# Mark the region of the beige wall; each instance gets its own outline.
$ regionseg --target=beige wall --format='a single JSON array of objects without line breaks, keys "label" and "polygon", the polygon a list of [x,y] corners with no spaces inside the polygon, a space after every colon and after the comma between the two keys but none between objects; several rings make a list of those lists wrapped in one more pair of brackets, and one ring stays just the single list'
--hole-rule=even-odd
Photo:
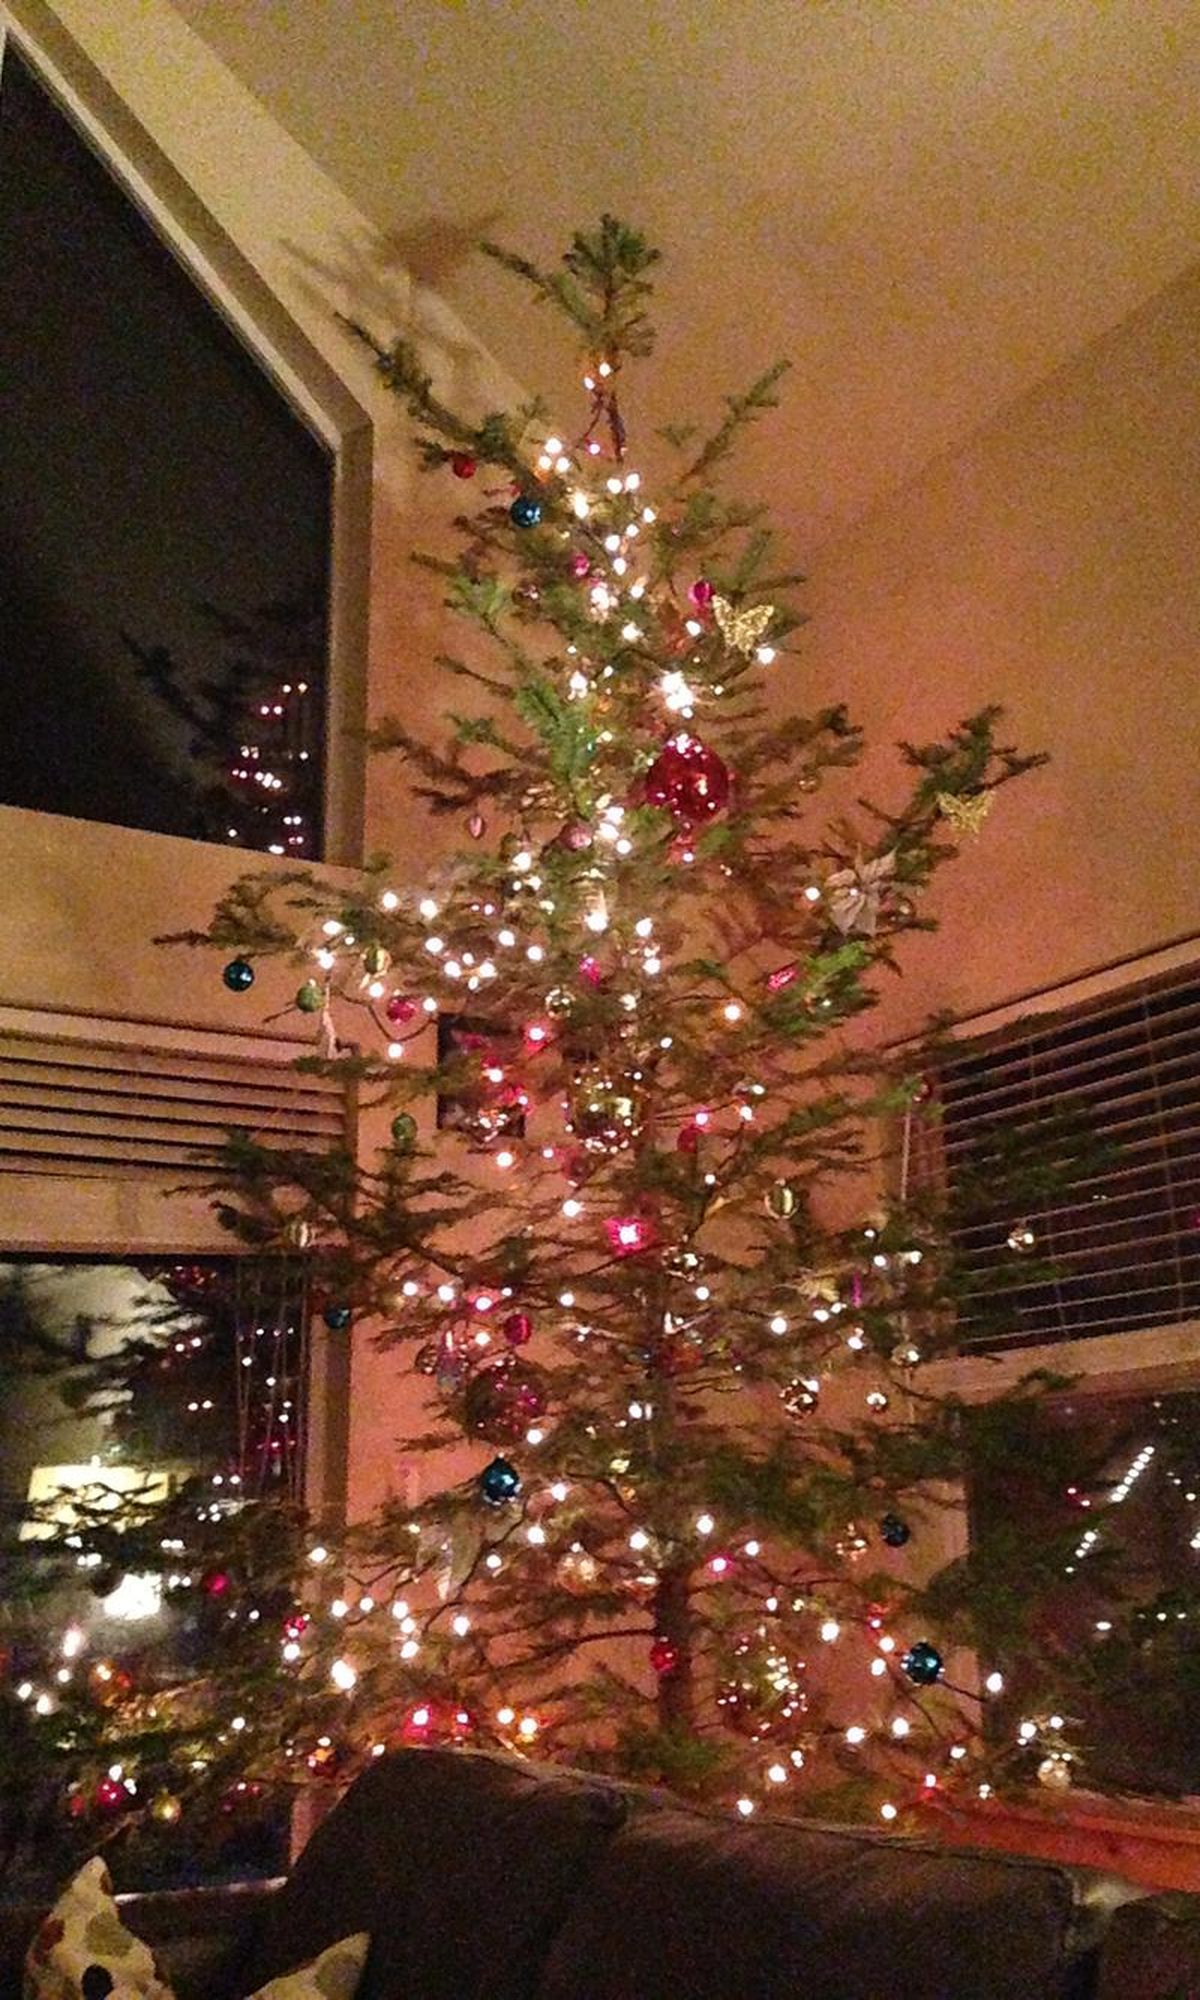
[{"label": "beige wall", "polygon": [[[796,702],[845,698],[875,744],[933,740],[945,726],[988,701],[1003,701],[1014,741],[1050,752],[1051,766],[1004,791],[982,836],[940,880],[931,904],[945,925],[938,937],[911,941],[903,990],[888,1006],[888,1026],[902,1031],[936,1006],[970,1013],[1200,929],[1196,883],[1200,673],[1200,264],[1121,326],[1025,397],[962,449],[938,461],[815,563],[806,602],[813,619],[788,674]],[[881,754],[870,761],[885,803],[900,797],[894,761]]]}]

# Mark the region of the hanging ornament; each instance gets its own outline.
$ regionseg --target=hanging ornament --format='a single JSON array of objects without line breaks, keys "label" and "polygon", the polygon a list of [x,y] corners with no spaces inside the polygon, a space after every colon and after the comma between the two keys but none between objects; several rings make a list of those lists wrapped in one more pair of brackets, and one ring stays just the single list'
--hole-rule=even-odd
[{"label": "hanging ornament", "polygon": [[692,582],[688,591],[688,598],[694,607],[701,610],[707,610],[712,603],[716,594],[714,584],[706,578],[701,577]]},{"label": "hanging ornament", "polygon": [[816,1378],[795,1378],[780,1391],[780,1400],[786,1412],[791,1416],[799,1418],[809,1415],[818,1408],[820,1393],[820,1385]]},{"label": "hanging ornament", "polygon": [[415,1143],[418,1129],[416,1120],[412,1114],[406,1111],[400,1111],[391,1121],[390,1129],[393,1146],[398,1152],[407,1153]]},{"label": "hanging ornament", "polygon": [[314,1240],[315,1232],[312,1224],[304,1217],[292,1217],[286,1225],[284,1233],[287,1243],[295,1249],[304,1250],[310,1247]]},{"label": "hanging ornament", "polygon": [[926,1640],[919,1640],[902,1655],[900,1664],[903,1672],[915,1685],[924,1686],[934,1685],[941,1676],[944,1664],[943,1657],[933,1644]]},{"label": "hanging ornament", "polygon": [[318,1013],[324,1004],[324,990],[318,981],[311,979],[304,982],[297,991],[295,997],[295,1006],[303,1013]]},{"label": "hanging ornament", "polygon": [[227,963],[223,970],[222,977],[225,985],[231,992],[242,992],[248,989],[254,982],[255,975],[253,967],[247,959],[238,956]]},{"label": "hanging ornament", "polygon": [[496,1456],[479,1475],[478,1484],[481,1497],[489,1506],[502,1506],[514,1500],[520,1495],[522,1488],[521,1478],[515,1466],[502,1456]]},{"label": "hanging ornament", "polygon": [[447,1330],[436,1343],[433,1370],[436,1385],[443,1394],[451,1394],[459,1388],[469,1373],[470,1361],[468,1356],[453,1330]]},{"label": "hanging ornament", "polygon": [[590,1152],[614,1153],[630,1145],[641,1130],[645,1113],[644,1078],[630,1072],[620,1073],[596,1063],[576,1072],[564,1122]]},{"label": "hanging ornament", "polygon": [[418,1002],[398,992],[393,992],[385,1004],[384,1012],[388,1021],[397,1026],[407,1025],[418,1015],[421,1010]]},{"label": "hanging ornament", "polygon": [[99,1810],[110,1813],[131,1806],[134,1801],[134,1796],[123,1781],[106,1774],[96,1784],[93,1794],[93,1803]]},{"label": "hanging ornament", "polygon": [[1022,1219],[1013,1226],[1006,1239],[1007,1247],[1016,1254],[1029,1254],[1036,1246],[1036,1234],[1028,1221]]},{"label": "hanging ornament", "polygon": [[470,837],[476,841],[482,839],[486,830],[486,820],[480,812],[474,812],[467,818],[466,829]]},{"label": "hanging ornament", "polygon": [[467,1385],[463,1397],[464,1426],[473,1434],[499,1444],[518,1442],[546,1410],[548,1399],[545,1379],[540,1370],[510,1354],[480,1369]]},{"label": "hanging ornament", "polygon": [[757,1632],[743,1634],[734,1640],[728,1667],[718,1682],[715,1699],[726,1723],[740,1734],[758,1742],[771,1736],[776,1730],[807,1710],[807,1700],[799,1684],[799,1666]]},{"label": "hanging ornament", "polygon": [[643,781],[643,795],[649,804],[667,810],[682,827],[691,828],[718,814],[728,803],[731,784],[729,769],[715,751],[685,734],[674,738],[665,745],[647,771]]},{"label": "hanging ornament", "polygon": [[541,593],[537,584],[530,579],[514,586],[511,595],[514,604],[523,609],[532,609],[540,603]]},{"label": "hanging ornament", "polygon": [[766,1192],[764,1200],[768,1213],[779,1219],[789,1219],[795,1212],[797,1205],[797,1196],[795,1190],[787,1181],[777,1179]]},{"label": "hanging ornament", "polygon": [[869,1547],[868,1539],[858,1528],[855,1523],[849,1522],[843,1534],[834,1542],[835,1554],[842,1560],[853,1562],[863,1555]]},{"label": "hanging ornament", "polygon": [[381,976],[387,972],[391,964],[391,955],[383,945],[377,941],[369,944],[363,951],[362,962],[365,974],[372,978]]},{"label": "hanging ornament", "polygon": [[183,1809],[182,1801],[176,1794],[164,1789],[154,1794],[149,1805],[149,1811],[151,1818],[161,1825],[169,1826],[178,1823],[182,1815]]},{"label": "hanging ornament", "polygon": [[1039,1783],[1052,1790],[1064,1790],[1070,1787],[1072,1782],[1069,1757],[1056,1753],[1047,1757],[1038,1765],[1037,1776]]},{"label": "hanging ornament", "polygon": [[516,1312],[507,1316],[502,1323],[501,1331],[506,1344],[512,1348],[518,1348],[528,1343],[533,1333],[532,1319],[526,1312]]},{"label": "hanging ornament", "polygon": [[570,557],[568,566],[572,576],[579,580],[587,578],[591,571],[591,560],[584,551],[575,551]]},{"label": "hanging ornament", "polygon": [[343,1303],[331,1303],[325,1307],[322,1317],[327,1328],[332,1331],[343,1331],[350,1323],[352,1312],[350,1305]]},{"label": "hanging ornament", "polygon": [[977,836],[993,805],[994,794],[988,791],[972,795],[959,795],[940,792],[936,795],[936,803],[939,813],[955,831]]},{"label": "hanging ornament", "polygon": [[593,845],[593,836],[591,828],[581,820],[566,822],[556,837],[556,843],[569,852],[583,852]]},{"label": "hanging ornament", "polygon": [[906,1522],[896,1513],[887,1513],[881,1519],[879,1525],[881,1537],[886,1545],[893,1548],[899,1548],[905,1546],[911,1538],[911,1530]]},{"label": "hanging ornament", "polygon": [[774,993],[784,990],[794,982],[798,976],[798,967],[795,961],[774,969],[768,976],[766,982],[769,993]]},{"label": "hanging ornament", "polygon": [[477,470],[477,459],[465,450],[456,450],[450,454],[449,461],[450,469],[455,477],[462,480],[467,480],[473,477]]},{"label": "hanging ornament", "polygon": [[649,1650],[649,1663],[654,1672],[660,1676],[666,1676],[675,1672],[679,1664],[679,1650],[670,1639],[662,1634],[654,1638]]},{"label": "hanging ornament", "polygon": [[554,987],[546,996],[544,1005],[547,1013],[553,1019],[563,1019],[571,1013],[575,1004],[574,997],[566,987]]},{"label": "hanging ornament", "polygon": [[580,1544],[575,1544],[562,1555],[555,1568],[555,1579],[561,1588],[574,1595],[584,1595],[593,1588],[599,1576],[599,1565],[595,1557]]},{"label": "hanging ornament", "polygon": [[201,1588],[210,1598],[219,1599],[227,1595],[231,1587],[232,1580],[229,1571],[218,1569],[207,1572],[201,1579]]},{"label": "hanging ornament", "polygon": [[895,868],[895,853],[889,853],[877,858],[857,861],[854,865],[831,874],[825,881],[826,902],[833,924],[844,936],[856,931],[871,938],[876,934],[883,900],[891,886]]},{"label": "hanging ornament", "polygon": [[695,1154],[699,1147],[701,1136],[701,1129],[696,1123],[692,1122],[681,1128],[676,1139],[676,1149],[680,1152],[686,1154]]},{"label": "hanging ornament", "polygon": [[728,645],[747,658],[763,638],[774,615],[774,606],[760,604],[740,610],[724,597],[714,594],[712,601],[712,611],[719,630]]},{"label": "hanging ornament", "polygon": [[513,525],[521,529],[527,529],[537,526],[541,520],[543,510],[541,500],[531,494],[521,494],[514,499],[509,509],[509,517]]}]

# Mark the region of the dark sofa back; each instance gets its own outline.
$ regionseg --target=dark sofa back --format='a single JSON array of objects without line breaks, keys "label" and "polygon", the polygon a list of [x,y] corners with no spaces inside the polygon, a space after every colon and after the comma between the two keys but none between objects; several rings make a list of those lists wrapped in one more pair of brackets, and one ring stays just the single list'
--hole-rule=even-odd
[{"label": "dark sofa back", "polygon": [[1013,1857],[963,1852],[882,1836],[783,1822],[738,1823],[667,1806],[631,1818],[609,1843],[555,1939],[537,2000],[1083,2000],[1095,1992],[1099,1936],[1109,1908],[1135,1890],[1108,1877]]},{"label": "dark sofa back", "polygon": [[433,1748],[387,1755],[362,1776],[313,1835],[281,1893],[273,1898],[254,1966],[252,1988],[304,1961],[341,1936],[367,1929],[373,1941],[359,2000],[531,2000],[553,1935],[607,1841],[626,1816],[623,1794],[569,1774],[546,1774],[505,1759]]}]

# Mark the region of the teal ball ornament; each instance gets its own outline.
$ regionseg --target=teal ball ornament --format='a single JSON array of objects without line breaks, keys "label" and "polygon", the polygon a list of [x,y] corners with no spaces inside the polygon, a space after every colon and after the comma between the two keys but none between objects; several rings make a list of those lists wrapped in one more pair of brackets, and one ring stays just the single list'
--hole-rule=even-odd
[{"label": "teal ball ornament", "polygon": [[515,527],[527,529],[537,526],[542,518],[542,502],[532,494],[520,494],[512,503],[509,509],[509,517]]},{"label": "teal ball ornament", "polygon": [[479,1476],[478,1484],[481,1497],[490,1506],[502,1506],[516,1499],[522,1490],[521,1477],[515,1466],[503,1456],[497,1456],[483,1470]]},{"label": "teal ball ornament", "polygon": [[227,963],[222,972],[223,983],[232,992],[245,992],[254,982],[255,975],[253,965],[245,958],[237,957]]},{"label": "teal ball ornament", "polygon": [[944,1663],[941,1653],[928,1640],[920,1640],[907,1650],[901,1660],[901,1667],[906,1676],[917,1686],[930,1686],[936,1683],[942,1674]]}]

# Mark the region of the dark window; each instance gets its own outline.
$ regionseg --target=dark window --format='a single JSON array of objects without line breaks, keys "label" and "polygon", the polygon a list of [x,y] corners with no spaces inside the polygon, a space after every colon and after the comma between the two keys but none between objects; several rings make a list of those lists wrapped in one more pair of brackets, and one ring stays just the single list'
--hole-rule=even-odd
[{"label": "dark window", "polygon": [[[182,1259],[147,1262],[0,1260],[0,1566],[7,1580],[0,1615],[0,1706],[49,1690],[57,1701],[63,1666],[98,1700],[114,1675],[129,1687],[153,1690],[160,1676],[202,1675],[209,1662],[214,1606],[202,1578],[181,1573],[175,1542],[163,1541],[161,1563],[122,1561],[123,1538],[140,1503],[178,1495],[183,1504],[232,1521],[248,1500],[302,1497],[307,1356],[302,1264],[297,1260]],[[115,1850],[122,1888],[276,1871],[286,1859],[286,1813],[265,1801],[262,1811],[238,1810],[218,1839],[196,1844],[183,1821],[154,1844]],[[0,1755],[0,1895],[42,1892],[64,1862],[63,1775],[41,1758],[27,1781]],[[44,1546],[63,1557],[80,1547],[66,1580],[39,1581],[37,1551]]]},{"label": "dark window", "polygon": [[[1080,1782],[1098,1789],[1178,1796],[1200,1794],[1200,1394],[1075,1395],[1024,1408],[1016,1448],[977,1464],[969,1488],[974,1559],[984,1565],[1014,1554],[1027,1580],[1037,1571],[1028,1652],[1049,1660],[1049,1676],[1070,1742],[1080,1750]],[[995,1728],[1012,1736],[1026,1720],[1045,1721],[1031,1705],[1034,1681],[1021,1655],[1007,1662],[1005,1695],[991,1713]]]},{"label": "dark window", "polygon": [[[957,1231],[957,1248],[980,1306],[966,1305],[966,1348],[1031,1345],[1180,1322],[1200,1315],[1200,974],[1189,968],[1065,1012],[1024,1021],[988,1039],[962,1045],[938,1070],[943,1174],[951,1197],[970,1187],[969,1208]],[[1032,1199],[1019,1214],[1008,1195],[989,1198],[988,1188],[1011,1184],[1013,1159],[1023,1149],[1036,1188],[1038,1156],[1068,1126],[1095,1157],[1064,1195]],[[983,1299],[1003,1292],[1008,1330],[998,1337],[990,1329]]]},{"label": "dark window", "polygon": [[320,853],[332,462],[15,51],[9,38],[0,88],[0,803],[296,855]]}]

